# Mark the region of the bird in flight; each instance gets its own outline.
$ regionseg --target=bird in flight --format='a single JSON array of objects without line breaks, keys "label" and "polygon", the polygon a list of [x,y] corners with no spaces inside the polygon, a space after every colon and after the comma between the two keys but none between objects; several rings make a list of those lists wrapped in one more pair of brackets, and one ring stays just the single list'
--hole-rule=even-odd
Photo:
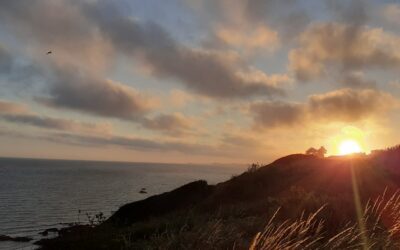
[{"label": "bird in flight", "polygon": [[49,51],[46,53],[47,55],[52,54],[52,51]]}]

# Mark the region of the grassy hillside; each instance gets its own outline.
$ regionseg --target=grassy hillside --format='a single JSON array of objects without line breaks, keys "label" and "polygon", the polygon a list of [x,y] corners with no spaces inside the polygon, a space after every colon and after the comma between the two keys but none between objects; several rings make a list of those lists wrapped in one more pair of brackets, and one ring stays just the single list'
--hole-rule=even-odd
[{"label": "grassy hillside", "polygon": [[98,225],[78,226],[63,230],[58,238],[41,242],[42,249],[345,249],[400,249],[400,196],[397,192],[400,184],[400,150],[398,147],[368,155],[359,155],[322,158],[310,155],[297,154],[284,157],[266,166],[253,165],[248,171],[225,182],[210,186],[204,181],[193,182],[170,192],[125,205],[108,219]]}]

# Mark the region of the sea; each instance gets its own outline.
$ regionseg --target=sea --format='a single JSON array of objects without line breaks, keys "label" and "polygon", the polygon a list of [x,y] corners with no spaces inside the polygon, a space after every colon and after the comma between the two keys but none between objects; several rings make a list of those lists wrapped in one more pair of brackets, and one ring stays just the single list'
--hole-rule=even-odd
[{"label": "sea", "polygon": [[[69,223],[87,223],[89,217],[101,212],[108,217],[121,206],[127,203],[139,200],[174,189],[184,184],[197,180],[206,180],[210,184],[215,184],[227,180],[233,176],[241,173],[246,169],[246,165],[193,164],[134,163],[57,160],[25,159],[0,158],[0,235],[19,236],[28,236],[37,240],[41,238],[39,232],[52,227],[60,228]],[[0,242],[0,250],[25,249],[37,249],[32,243]],[[147,193],[139,193],[144,188]]]}]

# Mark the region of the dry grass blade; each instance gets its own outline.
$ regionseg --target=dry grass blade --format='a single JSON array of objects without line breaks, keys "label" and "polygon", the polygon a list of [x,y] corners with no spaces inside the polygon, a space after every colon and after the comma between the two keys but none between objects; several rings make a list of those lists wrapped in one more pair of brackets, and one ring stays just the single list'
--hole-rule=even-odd
[{"label": "dry grass blade", "polygon": [[263,231],[256,234],[251,243],[250,250],[263,250],[316,249],[360,249],[363,245],[362,237],[363,233],[367,236],[369,243],[366,249],[400,249],[400,192],[396,191],[389,197],[387,197],[388,192],[386,188],[383,193],[374,200],[368,200],[364,211],[363,220],[366,225],[366,232],[361,232],[356,222],[349,222],[335,233],[333,236],[325,236],[324,230],[330,231],[324,228],[323,220],[316,218],[325,207],[324,205],[306,218],[303,212],[298,220],[292,221],[286,220],[279,223],[273,221],[277,218],[278,209],[274,214],[265,227]]}]

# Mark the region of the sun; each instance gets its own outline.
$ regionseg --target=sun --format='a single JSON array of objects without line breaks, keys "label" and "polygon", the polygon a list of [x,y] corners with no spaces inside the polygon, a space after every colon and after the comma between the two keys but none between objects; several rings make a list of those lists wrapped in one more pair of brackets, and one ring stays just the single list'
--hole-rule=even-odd
[{"label": "sun", "polygon": [[341,142],[339,146],[339,154],[342,155],[347,155],[351,154],[358,153],[362,152],[362,149],[360,145],[357,141],[353,140],[345,140]]}]

